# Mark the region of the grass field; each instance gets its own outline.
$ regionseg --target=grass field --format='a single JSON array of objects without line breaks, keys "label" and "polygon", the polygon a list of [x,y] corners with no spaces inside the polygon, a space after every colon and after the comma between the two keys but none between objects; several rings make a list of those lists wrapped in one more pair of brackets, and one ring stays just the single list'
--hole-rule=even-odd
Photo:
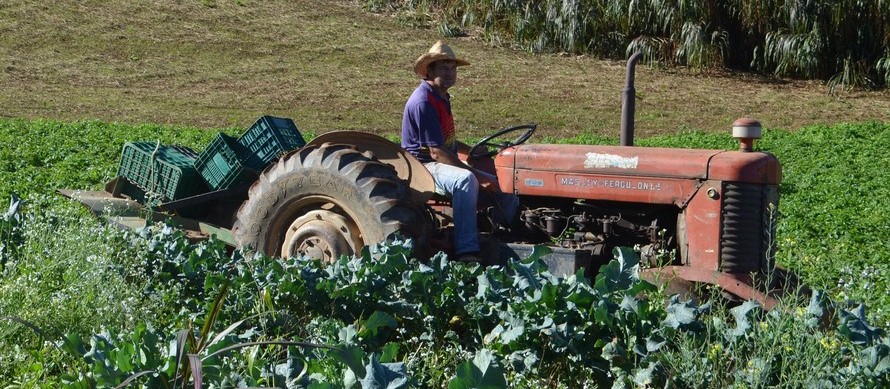
[{"label": "grass field", "polygon": [[[354,1],[209,1],[132,3],[124,0],[42,2],[30,0],[0,4],[0,115],[13,118],[90,119],[133,124],[149,123],[201,127],[245,127],[261,113],[292,117],[303,130],[318,133],[342,129],[356,129],[395,135],[405,99],[418,81],[411,71],[412,62],[438,38],[434,30],[413,28],[411,18],[365,13]],[[478,137],[495,129],[519,123],[538,122],[542,134],[560,138],[589,134],[616,138],[620,120],[620,93],[624,85],[625,64],[585,57],[527,54],[489,46],[471,37],[448,40],[459,54],[474,64],[462,70],[453,92],[459,130]],[[816,83],[750,77],[743,74],[703,73],[639,67],[637,73],[637,128],[641,137],[681,130],[728,131],[733,119],[748,115],[760,119],[767,128],[796,129],[805,125],[890,119],[890,92],[855,92],[837,97],[827,96],[825,87]]]}]

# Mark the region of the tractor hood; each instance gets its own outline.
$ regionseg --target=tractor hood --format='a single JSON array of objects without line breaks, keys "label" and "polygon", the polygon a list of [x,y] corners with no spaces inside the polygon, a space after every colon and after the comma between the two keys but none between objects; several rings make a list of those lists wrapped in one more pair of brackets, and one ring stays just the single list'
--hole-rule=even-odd
[{"label": "tractor hood", "polygon": [[610,146],[562,145],[532,145],[519,146],[505,150],[496,158],[496,167],[501,168],[514,168],[518,170],[528,170],[615,175],[710,180],[772,184],[778,184],[781,179],[779,162],[772,154],[758,152],[745,152],[713,150]]},{"label": "tractor hood", "polygon": [[718,181],[776,185],[781,181],[780,164],[772,154],[757,152],[617,146],[560,145],[539,145],[531,144],[504,149],[495,159],[497,174],[503,190],[522,194],[545,195],[564,192],[568,197],[581,195],[597,188],[607,192],[615,191],[615,199],[626,198],[626,192],[646,193],[647,198],[664,195],[664,202],[677,202],[689,196],[702,181]]}]

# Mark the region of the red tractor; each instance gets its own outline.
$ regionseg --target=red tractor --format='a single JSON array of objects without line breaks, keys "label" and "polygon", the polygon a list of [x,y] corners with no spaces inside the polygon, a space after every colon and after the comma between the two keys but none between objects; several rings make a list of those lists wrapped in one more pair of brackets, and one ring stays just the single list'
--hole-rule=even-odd
[{"label": "red tractor", "polygon": [[[751,151],[753,140],[760,137],[760,124],[747,118],[734,122],[733,134],[742,143],[739,151],[633,147],[633,69],[637,56],[629,60],[622,121],[621,146],[547,145],[525,143],[535,131],[535,125],[513,126],[482,139],[465,158],[477,167],[497,175],[502,191],[518,194],[521,205],[521,227],[510,232],[487,220],[485,208],[480,209],[480,231],[491,238],[483,255],[493,259],[524,258],[537,245],[549,246],[552,252],[543,258],[555,274],[571,274],[581,267],[594,270],[612,258],[612,248],[622,246],[639,248],[648,278],[686,289],[694,283],[714,284],[730,294],[743,299],[755,299],[768,308],[776,303],[765,280],[775,273],[772,258],[781,171],[779,162],[772,154]],[[187,217],[179,220],[188,228],[213,233],[237,247],[247,246],[270,255],[286,257],[301,254],[330,259],[359,252],[362,246],[384,240],[397,233],[414,239],[419,257],[447,248],[450,233],[448,200],[435,196],[432,177],[418,161],[394,143],[372,134],[357,132],[330,132],[287,154],[265,169],[247,190],[205,194],[159,207]],[[114,185],[109,185],[108,193],[91,195],[106,202],[118,195]],[[86,194],[66,192],[91,206],[97,203]]]}]

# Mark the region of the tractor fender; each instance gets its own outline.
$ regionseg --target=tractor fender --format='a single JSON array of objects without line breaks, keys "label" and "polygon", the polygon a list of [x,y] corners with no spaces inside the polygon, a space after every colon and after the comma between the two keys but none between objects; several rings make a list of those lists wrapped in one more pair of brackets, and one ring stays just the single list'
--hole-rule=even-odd
[{"label": "tractor fender", "polygon": [[408,184],[412,198],[419,204],[425,204],[435,193],[435,183],[433,177],[420,161],[398,145],[384,138],[374,134],[356,131],[332,131],[320,135],[308,142],[305,147],[318,147],[324,144],[337,144],[348,145],[363,153],[369,153],[376,159],[394,167],[399,178],[403,180]]}]

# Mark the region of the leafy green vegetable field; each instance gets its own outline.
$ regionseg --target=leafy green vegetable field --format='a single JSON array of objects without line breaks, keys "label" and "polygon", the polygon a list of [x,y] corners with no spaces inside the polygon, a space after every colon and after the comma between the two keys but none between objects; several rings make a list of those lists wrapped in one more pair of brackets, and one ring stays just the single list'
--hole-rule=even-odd
[{"label": "leafy green vegetable field", "polygon": [[[0,381],[4,387],[113,387],[138,374],[128,385],[153,387],[180,384],[198,370],[206,387],[304,387],[564,387],[633,386],[716,387],[879,387],[890,385],[890,342],[885,331],[890,315],[888,288],[888,163],[882,152],[890,137],[890,124],[871,123],[808,127],[795,132],[768,129],[757,148],[777,154],[784,167],[777,261],[801,274],[805,282],[819,291],[810,302],[766,313],[750,303],[726,308],[718,300],[701,304],[674,299],[665,305],[657,288],[636,278],[636,254],[625,249],[593,280],[551,277],[533,257],[500,269],[453,263],[441,255],[424,264],[405,255],[409,241],[369,248],[363,255],[326,266],[310,259],[279,260],[228,253],[218,240],[192,244],[176,229],[161,225],[134,232],[114,229],[52,191],[58,188],[98,189],[114,175],[124,141],[152,140],[201,148],[215,134],[202,129],[101,123],[0,120],[0,196],[19,196],[0,221]],[[733,149],[736,141],[723,134],[686,133],[637,141],[639,145]],[[573,139],[577,144],[598,139]]]}]

